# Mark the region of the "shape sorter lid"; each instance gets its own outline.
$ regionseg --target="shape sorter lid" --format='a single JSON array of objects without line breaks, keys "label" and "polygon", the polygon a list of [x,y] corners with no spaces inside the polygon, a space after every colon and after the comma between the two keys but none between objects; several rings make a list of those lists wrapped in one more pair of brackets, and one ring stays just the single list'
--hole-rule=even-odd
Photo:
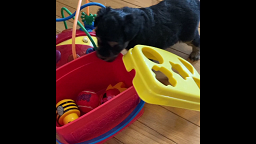
[{"label": "shape sorter lid", "polygon": [[[182,58],[174,54],[164,50],[157,48],[149,46],[143,45],[136,45],[135,47],[129,50],[127,54],[123,56],[123,61],[126,68],[128,72],[135,68],[136,73],[133,80],[133,84],[140,98],[147,103],[181,108],[193,110],[200,111],[200,75],[196,70],[189,62]],[[158,70],[166,76],[168,80],[162,83],[157,79],[155,74]],[[158,61],[158,63],[153,62],[152,60]]]}]

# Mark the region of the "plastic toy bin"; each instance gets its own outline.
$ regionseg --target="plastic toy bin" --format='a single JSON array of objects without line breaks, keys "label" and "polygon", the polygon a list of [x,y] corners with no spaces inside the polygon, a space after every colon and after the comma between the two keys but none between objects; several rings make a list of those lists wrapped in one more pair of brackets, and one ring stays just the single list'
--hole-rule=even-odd
[{"label": "plastic toy bin", "polygon": [[[105,92],[105,90],[109,84],[115,85],[119,82],[124,82],[128,89],[118,95],[105,103],[101,105],[89,112],[85,114],[81,113],[80,117],[72,122],[60,127],[56,120],[56,131],[61,141],[65,141],[68,143],[78,143],[90,140],[103,134],[107,132],[122,122],[134,109],[140,101],[140,99],[135,90],[132,84],[132,81],[135,75],[135,71],[127,72],[123,63],[122,58],[122,54],[120,54],[114,62],[106,62],[97,58],[96,53],[92,52],[68,63],[56,69],[56,104],[60,101],[64,99],[71,99],[75,100],[76,96],[83,90],[90,90],[94,91],[99,95]],[[143,111],[141,111],[136,118],[142,115]]]}]

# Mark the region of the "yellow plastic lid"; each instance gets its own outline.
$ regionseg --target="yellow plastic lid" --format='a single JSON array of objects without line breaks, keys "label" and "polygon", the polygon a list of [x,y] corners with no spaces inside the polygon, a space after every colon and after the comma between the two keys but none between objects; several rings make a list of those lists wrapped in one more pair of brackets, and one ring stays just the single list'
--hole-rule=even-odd
[{"label": "yellow plastic lid", "polygon": [[[135,68],[136,73],[133,80],[133,84],[140,98],[147,103],[159,105],[175,107],[193,110],[200,111],[200,75],[196,70],[189,62],[182,58],[168,51],[153,47],[144,45],[138,45],[133,48],[129,50],[127,54],[123,56],[123,61],[126,68],[128,72]],[[168,77],[169,85],[163,85],[160,81],[156,79],[156,74],[152,71],[160,71]],[[155,60],[159,62],[159,64],[152,61],[149,59]],[[176,72],[173,70],[175,68]]]}]

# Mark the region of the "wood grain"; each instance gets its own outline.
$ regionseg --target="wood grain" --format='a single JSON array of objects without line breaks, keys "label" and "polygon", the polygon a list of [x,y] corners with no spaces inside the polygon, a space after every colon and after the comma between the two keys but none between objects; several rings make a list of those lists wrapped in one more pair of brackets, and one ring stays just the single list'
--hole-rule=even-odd
[{"label": "wood grain", "polygon": [[160,2],[161,1],[163,0],[151,0],[151,4],[154,5]]},{"label": "wood grain", "polygon": [[[152,6],[152,1],[148,0],[121,0],[121,1],[125,2],[132,5],[140,7],[147,7]],[[116,1],[120,1],[120,0],[116,0]]]},{"label": "wood grain", "polygon": [[115,137],[121,141],[126,144],[153,144],[157,143],[166,144],[172,144],[176,143],[174,142],[170,139],[160,134],[146,125],[138,121],[135,122],[120,133],[115,136]]},{"label": "wood grain", "polygon": [[[182,43],[177,43],[174,45],[170,47],[176,50],[184,53],[188,55],[190,55],[190,54],[192,51],[192,47],[187,45],[187,44],[180,42]],[[200,28],[198,28],[199,34],[200,36]]]},{"label": "wood grain", "polygon": [[[65,30],[64,23],[65,22],[56,22],[56,30],[61,32],[61,31]],[[67,21],[66,22],[68,28],[73,28],[73,22]],[[56,16],[56,18],[60,18],[62,17]],[[78,24],[77,27],[78,28],[80,28]]]},{"label": "wood grain", "polygon": [[182,144],[200,143],[200,127],[199,127],[176,115],[167,110],[162,107],[157,105],[145,104],[144,108],[145,112],[138,120],[139,121],[145,124],[153,129],[162,135],[163,135],[168,138],[171,139],[177,143]]},{"label": "wood grain", "polygon": [[189,110],[178,108],[173,107],[161,106],[179,116],[192,123],[198,126],[200,126],[200,112],[196,111]]},{"label": "wood grain", "polygon": [[126,6],[135,8],[139,8],[140,6],[130,3],[129,0],[89,0],[92,2],[97,2],[105,5],[106,6],[111,6],[113,8],[120,8]]},{"label": "wood grain", "polygon": [[[65,7],[72,13],[74,13],[76,10],[76,6],[74,7],[72,7],[68,5],[64,4],[61,2],[61,3],[57,1],[56,2],[56,16],[60,16],[58,17],[62,18],[61,12],[61,8],[64,7]],[[82,23],[81,14],[80,12],[78,20],[79,21]],[[69,16],[69,14],[64,11],[64,13],[65,17]],[[66,20],[73,23],[74,21],[72,18],[68,20]],[[86,9],[83,9],[82,12],[86,12]],[[62,1],[64,0],[59,0]]]},{"label": "wood grain", "polygon": [[60,33],[61,32],[56,30],[56,35]]},{"label": "wood grain", "polygon": [[114,138],[109,139],[108,141],[103,144],[125,144],[119,140],[118,139],[114,137]]},{"label": "wood grain", "polygon": [[[78,0],[57,0],[56,3],[58,2],[59,3],[63,6],[69,9],[69,11],[73,12],[72,13],[76,11],[76,7],[77,7]],[[96,14],[98,10],[100,7],[98,6],[89,6],[89,12],[93,14]],[[80,5],[84,5],[86,2],[87,1],[82,1],[82,4]],[[86,8],[85,8],[80,11],[85,12],[86,12]],[[60,6],[59,10],[59,12],[61,8]],[[99,2],[100,3],[99,1],[95,1],[95,2]],[[80,15],[78,16],[81,16],[81,12]],[[105,4],[103,3],[102,3],[103,5]],[[80,20],[81,22],[81,19]]]}]

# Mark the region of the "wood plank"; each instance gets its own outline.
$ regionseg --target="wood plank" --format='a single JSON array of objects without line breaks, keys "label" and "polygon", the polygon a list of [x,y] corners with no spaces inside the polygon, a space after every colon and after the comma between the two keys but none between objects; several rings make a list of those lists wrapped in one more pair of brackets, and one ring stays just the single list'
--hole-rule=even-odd
[{"label": "wood plank", "polygon": [[[187,45],[188,44],[182,43],[177,43],[174,45],[170,47],[186,54],[190,55],[190,54],[192,51],[192,47]],[[198,28],[199,34],[200,36],[200,28]]]},{"label": "wood plank", "polygon": [[60,32],[56,30],[56,35],[60,33]]},{"label": "wood plank", "polygon": [[[56,6],[58,2],[58,7],[57,6],[56,8],[56,15],[61,16],[61,7],[65,7],[69,9],[69,11],[73,13],[74,12],[76,11],[77,3],[79,1],[62,0],[57,0],[56,2]],[[90,0],[90,2],[97,2],[102,4],[106,6],[111,6],[113,8],[120,8],[126,6],[131,7],[136,7],[136,8],[140,7],[126,2],[125,1],[115,0],[108,1],[106,0]],[[89,9],[90,13],[94,14],[98,13],[97,12],[100,7],[98,6],[90,6]],[[85,7],[82,11],[86,12],[86,11]],[[85,0],[84,2],[83,0],[82,5],[85,4]],[[82,22],[81,18],[79,18],[79,22],[80,21]],[[69,6],[66,6],[67,5]],[[58,12],[57,10],[58,9]]]},{"label": "wood plank", "polygon": [[167,48],[166,50],[181,57],[185,59],[188,59],[189,57],[189,55],[181,52],[173,48]]},{"label": "wood plank", "polygon": [[[64,7],[65,7],[72,13],[74,13],[76,11],[76,7],[74,8],[70,7],[69,5],[65,5],[57,1],[56,2],[56,16],[60,16],[58,17],[62,18],[61,12],[61,8]],[[81,12],[80,12],[78,20],[79,21],[82,23],[81,14]],[[74,21],[72,18],[68,20],[66,20],[73,23]],[[69,16],[69,14],[65,12],[64,13],[65,17]],[[86,9],[83,9],[82,12],[86,12]]]},{"label": "wood plank", "polygon": [[132,4],[139,7],[147,7],[152,6],[152,1],[148,0],[120,0],[125,2],[131,4]]},{"label": "wood plank", "polygon": [[[108,0],[110,1],[106,0],[89,0],[92,2],[97,2],[102,4],[106,6],[111,6],[113,8],[120,8],[125,6],[134,8],[138,8],[141,7],[130,3],[126,3],[129,1],[127,0],[123,1],[124,0]],[[126,2],[124,1],[128,1]]]},{"label": "wood plank", "polygon": [[[152,5],[160,2],[162,0],[151,0],[153,1],[147,0],[88,0],[91,2],[97,2],[102,4],[106,6],[110,6],[114,8],[117,8],[125,6],[134,7],[148,7]],[[76,8],[78,1],[76,0],[77,1],[63,0],[56,0],[59,2],[72,7],[75,8]],[[84,5],[86,2],[87,1],[82,1],[82,4],[80,5]],[[92,6],[88,7],[90,8],[90,13],[91,11],[91,7],[94,7]]]},{"label": "wood plank", "polygon": [[[61,8],[64,7],[66,7],[72,14],[75,10],[75,9],[67,5],[65,5],[57,1],[56,2],[56,16],[63,18],[62,17],[61,12]],[[65,11],[64,13],[65,17],[69,16]],[[72,22],[73,22],[73,19],[68,19],[70,20],[66,20]],[[78,19],[80,22],[81,19],[82,18]]]},{"label": "wood plank", "polygon": [[182,144],[199,144],[200,142],[200,127],[193,124],[176,115],[160,106],[157,105],[145,104],[144,108],[145,112],[138,120],[156,131],[162,135],[163,135],[168,138],[171,139],[177,143]]},{"label": "wood plank", "polygon": [[[55,2],[61,3],[63,5],[68,5],[69,7],[69,8],[67,7],[72,13],[76,11],[77,6],[78,2],[78,0],[58,0]],[[89,6],[89,12],[93,14],[96,14],[98,10],[100,7],[98,6]],[[81,6],[87,3],[85,2],[87,1],[82,1],[82,2]],[[86,13],[86,8],[82,9],[81,11]],[[100,3],[104,5],[105,4],[98,1],[94,1]]]},{"label": "wood plank", "polygon": [[[114,137],[110,139],[103,144],[123,144],[123,142],[122,142],[116,138]],[[59,137],[56,132],[56,139],[60,140],[59,139]],[[56,144],[60,144],[57,142],[56,140]]]},{"label": "wood plank", "polygon": [[189,55],[190,55],[190,54],[192,51],[192,47],[187,45],[186,43],[179,42],[170,47],[176,50],[186,54]]},{"label": "wood plank", "polygon": [[136,121],[131,125],[115,136],[116,138],[126,144],[153,144],[157,143],[166,144],[174,144],[174,142],[153,130],[145,124],[142,123],[138,121]]},{"label": "wood plank", "polygon": [[[64,23],[62,22],[56,22],[56,30],[57,30],[61,32],[64,30],[65,30]],[[69,28],[73,28],[73,22],[67,21],[66,21],[68,29]],[[77,26],[77,29],[80,28],[78,24]],[[62,17],[56,16],[56,18],[60,18]]]},{"label": "wood plank", "polygon": [[103,144],[124,144],[124,143],[114,137],[110,139],[106,142]]},{"label": "wood plank", "polygon": [[173,107],[161,106],[176,114],[193,123],[198,126],[200,126],[200,112],[198,111],[189,110],[178,108]]},{"label": "wood plank", "polygon": [[[142,123],[138,121],[135,121],[134,123],[118,134],[113,138],[104,143],[105,144],[124,144],[122,143],[129,144],[135,144],[133,143],[140,144],[153,144],[157,143],[166,144],[174,144],[176,143],[167,138],[153,130],[149,127]],[[57,134],[56,133],[56,138],[59,139]],[[57,144],[57,142],[55,143]]]},{"label": "wood plank", "polygon": [[162,1],[163,0],[151,0],[152,5],[154,5]]},{"label": "wood plank", "polygon": [[[75,9],[76,9],[78,2],[78,0],[57,0],[55,1],[69,6]],[[81,5],[81,6],[87,3],[86,2],[85,0],[84,0],[82,0]],[[83,9],[84,12],[86,12],[86,9]]]}]

